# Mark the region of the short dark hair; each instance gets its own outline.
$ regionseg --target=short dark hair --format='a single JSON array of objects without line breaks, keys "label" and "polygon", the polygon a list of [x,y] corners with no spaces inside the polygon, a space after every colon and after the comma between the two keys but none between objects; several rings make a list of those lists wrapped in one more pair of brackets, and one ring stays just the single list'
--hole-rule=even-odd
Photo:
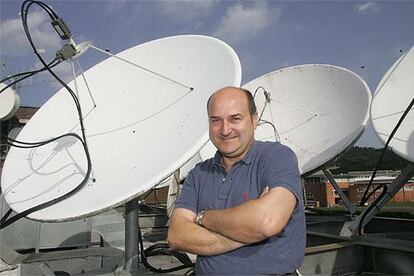
[{"label": "short dark hair", "polygon": [[[255,114],[257,111],[257,110],[254,99],[252,94],[249,90],[239,87],[225,87],[228,88],[233,88],[241,91],[244,92],[248,100],[248,104],[249,112],[251,116]],[[213,93],[209,98],[207,102],[207,112],[212,97],[213,97],[215,93]]]}]

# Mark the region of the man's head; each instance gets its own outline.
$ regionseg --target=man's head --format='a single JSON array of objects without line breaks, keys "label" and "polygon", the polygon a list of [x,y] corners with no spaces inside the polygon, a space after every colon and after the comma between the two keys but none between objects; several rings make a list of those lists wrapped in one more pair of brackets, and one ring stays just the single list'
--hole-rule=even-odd
[{"label": "man's head", "polygon": [[247,90],[235,87],[226,87],[219,90],[212,95],[208,101],[207,108],[209,119],[209,130],[210,138],[213,143],[222,154],[224,158],[234,161],[242,159],[249,149],[254,140],[254,131],[257,126],[257,119],[258,117],[254,100],[250,92]]},{"label": "man's head", "polygon": [[210,96],[207,102],[207,113],[208,111],[209,105],[211,100],[215,94],[223,90],[230,89],[234,89],[239,90],[244,93],[247,98],[248,102],[248,107],[250,115],[253,116],[257,111],[256,105],[254,100],[253,96],[249,90],[243,88],[235,87],[226,87],[217,91]]}]

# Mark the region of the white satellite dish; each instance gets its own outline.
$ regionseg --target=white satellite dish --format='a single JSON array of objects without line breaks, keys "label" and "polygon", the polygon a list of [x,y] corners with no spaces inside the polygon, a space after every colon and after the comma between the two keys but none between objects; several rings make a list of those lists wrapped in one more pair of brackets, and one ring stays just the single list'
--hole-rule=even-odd
[{"label": "white satellite dish", "polygon": [[[60,221],[92,215],[128,201],[159,183],[194,156],[208,140],[208,121],[205,110],[206,101],[212,92],[226,85],[240,85],[241,75],[240,61],[233,49],[222,41],[206,36],[187,35],[159,39],[126,50],[96,65],[84,74],[88,85],[78,76],[77,83],[92,164],[91,178],[86,186],[73,196],[52,206],[30,214],[29,218],[45,221]],[[84,177],[86,168],[85,153],[79,140],[67,138],[45,146],[31,150],[11,148],[4,165],[1,184],[6,200],[13,210],[20,212],[67,193],[80,183]],[[77,112],[70,96],[63,88],[45,104],[33,117],[18,136],[19,141],[38,141],[70,132],[80,133]],[[134,64],[144,67],[153,72],[137,68]],[[75,84],[73,80],[69,85],[74,89]],[[92,91],[93,102],[87,87]]]},{"label": "white satellite dish", "polygon": [[[371,108],[371,119],[375,130],[381,141],[385,144],[394,128],[404,112],[414,97],[414,46],[409,51],[400,57],[391,67],[381,80],[374,95]],[[403,121],[390,142],[389,146],[395,153],[408,160],[414,163],[414,108],[411,109]]]},{"label": "white satellite dish", "polygon": [[211,141],[210,139],[207,144],[199,151],[199,156],[200,154],[201,158],[203,161],[213,157],[215,154],[217,150],[217,149]]},{"label": "white satellite dish", "polygon": [[[318,64],[308,64],[281,69],[262,76],[242,86],[253,92],[261,85],[269,94],[269,101],[264,110],[261,119],[271,122],[275,126],[276,132],[270,124],[263,124],[258,127],[255,133],[256,140],[279,140],[283,144],[287,145],[297,154],[300,172],[305,174],[318,169],[336,157],[356,142],[363,132],[369,119],[369,110],[371,99],[371,92],[364,80],[354,73],[346,69],[332,65]],[[255,98],[259,115],[262,111],[267,100],[259,88]]]},{"label": "white satellite dish", "polygon": [[[303,175],[318,169],[355,143],[363,132],[369,119],[369,108],[371,100],[370,90],[366,83],[356,74],[346,69],[331,65],[314,64],[289,67],[275,71],[260,77],[242,86],[254,93],[257,88],[262,87],[270,93],[269,102],[264,111],[261,119],[271,122],[276,128],[276,133],[270,124],[260,124],[255,133],[256,140],[271,141],[279,140],[283,144],[287,145],[293,149],[298,157],[299,169]],[[258,89],[255,99],[259,116],[263,109],[266,100],[262,89]],[[210,141],[200,152],[204,160],[213,156],[215,149]]]},{"label": "white satellite dish", "polygon": [[[186,163],[180,168],[179,169],[179,176],[178,180],[176,175],[175,180],[179,182],[180,182],[187,177],[188,173],[194,168],[196,164],[203,161],[203,160],[198,152],[195,156],[194,156]],[[171,175],[171,176],[164,180],[159,184],[154,188],[158,189],[171,185],[174,175]]]},{"label": "white satellite dish", "polygon": [[[16,92],[11,88],[9,87],[1,93],[0,94],[0,121],[5,121],[13,117],[14,115],[17,111],[20,105],[20,99]],[[6,87],[6,85],[2,83],[0,83],[0,90],[1,90]]]}]

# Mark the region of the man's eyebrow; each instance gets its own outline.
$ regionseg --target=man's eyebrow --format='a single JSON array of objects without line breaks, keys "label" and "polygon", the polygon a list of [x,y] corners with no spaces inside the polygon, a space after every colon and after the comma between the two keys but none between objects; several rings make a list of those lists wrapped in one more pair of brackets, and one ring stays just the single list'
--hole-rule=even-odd
[{"label": "man's eyebrow", "polygon": [[[242,116],[242,114],[240,113],[237,113],[229,115],[229,117],[235,117]],[[222,118],[220,116],[212,115],[209,116],[210,120],[212,117],[213,119],[218,118]]]},{"label": "man's eyebrow", "polygon": [[234,114],[230,115],[230,117],[232,117],[243,116],[239,113]]}]

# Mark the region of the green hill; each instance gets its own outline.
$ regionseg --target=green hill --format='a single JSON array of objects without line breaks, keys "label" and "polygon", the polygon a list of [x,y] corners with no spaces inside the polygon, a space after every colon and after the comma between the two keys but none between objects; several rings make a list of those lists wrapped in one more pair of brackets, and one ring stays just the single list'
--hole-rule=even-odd
[{"label": "green hill", "polygon": [[[346,173],[350,171],[372,171],[375,167],[381,155],[382,149],[378,149],[367,147],[361,147],[355,146],[348,151],[337,159],[333,164],[331,171],[335,174],[342,173]],[[400,157],[391,151],[392,150],[387,149],[378,170],[402,170],[409,162]]]}]

